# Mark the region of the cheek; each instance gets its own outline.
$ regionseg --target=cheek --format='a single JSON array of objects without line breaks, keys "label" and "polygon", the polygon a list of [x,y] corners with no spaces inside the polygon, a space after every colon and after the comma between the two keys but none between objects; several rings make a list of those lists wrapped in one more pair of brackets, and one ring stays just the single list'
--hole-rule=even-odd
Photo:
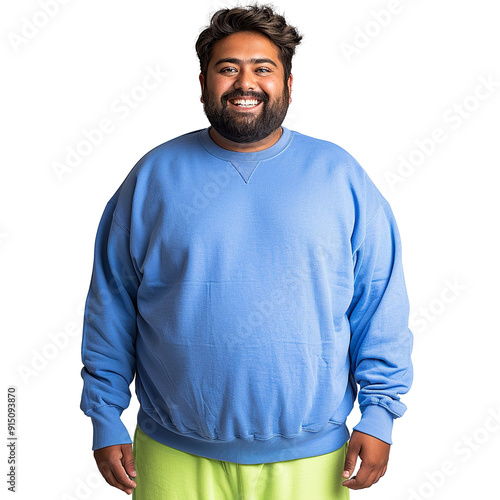
[{"label": "cheek", "polygon": [[230,90],[231,86],[230,82],[227,81],[227,79],[219,79],[215,78],[212,82],[211,90],[217,95],[221,95]]},{"label": "cheek", "polygon": [[211,96],[215,98],[215,97],[220,98],[220,95],[225,91],[224,89],[223,82],[220,80],[216,78],[207,78],[206,82],[205,83],[205,92],[209,93]]},{"label": "cheek", "polygon": [[283,93],[284,89],[283,82],[281,81],[273,80],[271,81],[266,81],[262,83],[261,88],[264,92],[266,92],[269,96],[276,97],[280,97]]}]

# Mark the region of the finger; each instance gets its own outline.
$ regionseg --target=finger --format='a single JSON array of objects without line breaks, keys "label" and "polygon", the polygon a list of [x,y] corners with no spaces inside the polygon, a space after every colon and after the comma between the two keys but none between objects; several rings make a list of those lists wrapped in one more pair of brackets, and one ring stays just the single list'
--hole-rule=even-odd
[{"label": "finger", "polygon": [[368,487],[371,483],[370,480],[375,478],[374,468],[367,465],[365,461],[362,461],[359,469],[355,477],[343,482],[343,486],[347,487],[351,489],[360,489]]},{"label": "finger", "polygon": [[123,457],[122,458],[122,464],[126,471],[129,476],[134,477],[136,476],[135,464],[134,457],[131,445],[124,445],[122,448]]},{"label": "finger", "polygon": [[[129,494],[131,494],[134,486],[132,484],[128,485],[123,484],[122,482],[118,480],[113,471],[110,467],[100,469],[101,473],[105,479],[107,483],[116,488],[120,490],[124,491]],[[131,483],[135,484],[133,481],[127,480]]]},{"label": "finger", "polygon": [[121,468],[122,475],[126,477],[125,481],[122,477],[118,478],[114,472],[115,471],[111,471],[114,479],[115,480],[113,486],[114,486],[119,489],[126,492],[127,494],[131,494],[134,488],[137,486],[135,482],[127,477],[125,473],[123,468]]},{"label": "finger", "polygon": [[119,483],[124,486],[128,489],[130,488],[134,488],[136,485],[135,481],[131,480],[128,476],[122,464],[121,460],[117,461],[119,462],[114,462],[110,464],[111,471],[118,482]]},{"label": "finger", "polygon": [[[368,488],[379,481],[382,476],[379,469],[376,468],[370,471],[369,467],[365,467],[365,471],[361,471],[362,465],[359,470],[357,475],[347,481],[343,482],[343,486],[347,487],[351,489],[356,490]],[[368,470],[368,473],[365,472]]]},{"label": "finger", "polygon": [[352,439],[349,443],[348,450],[346,454],[346,460],[345,458],[343,477],[347,479],[352,475],[355,469],[358,455],[360,450],[360,446],[355,443]]}]

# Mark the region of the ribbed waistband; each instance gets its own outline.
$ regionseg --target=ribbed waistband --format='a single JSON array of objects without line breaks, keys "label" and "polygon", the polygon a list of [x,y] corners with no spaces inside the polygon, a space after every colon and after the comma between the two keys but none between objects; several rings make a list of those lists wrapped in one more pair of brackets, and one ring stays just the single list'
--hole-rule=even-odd
[{"label": "ribbed waistband", "polygon": [[265,440],[235,438],[229,441],[209,440],[194,436],[173,432],[166,428],[155,420],[140,407],[137,418],[137,422],[142,431],[156,441],[182,451],[207,458],[242,464],[252,464],[278,462],[321,455],[335,451],[344,445],[350,437],[349,432],[345,423],[340,425],[329,423],[321,430],[316,432],[304,431],[295,438],[286,438],[278,436]]}]

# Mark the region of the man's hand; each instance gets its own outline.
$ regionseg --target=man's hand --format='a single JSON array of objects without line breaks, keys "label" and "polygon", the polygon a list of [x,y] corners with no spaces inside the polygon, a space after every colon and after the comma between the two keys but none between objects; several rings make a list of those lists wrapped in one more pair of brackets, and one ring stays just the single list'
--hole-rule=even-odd
[{"label": "man's hand", "polygon": [[137,484],[126,475],[135,477],[136,475],[132,445],[129,443],[110,446],[94,450],[94,456],[99,470],[108,484],[126,492],[130,495]]},{"label": "man's hand", "polygon": [[343,477],[348,478],[353,474],[356,464],[358,454],[361,459],[361,464],[356,476],[343,482],[343,486],[347,487],[354,490],[367,488],[378,481],[385,473],[387,469],[387,464],[389,459],[390,445],[372,436],[357,431],[353,431],[349,444],[348,450],[345,461]]}]

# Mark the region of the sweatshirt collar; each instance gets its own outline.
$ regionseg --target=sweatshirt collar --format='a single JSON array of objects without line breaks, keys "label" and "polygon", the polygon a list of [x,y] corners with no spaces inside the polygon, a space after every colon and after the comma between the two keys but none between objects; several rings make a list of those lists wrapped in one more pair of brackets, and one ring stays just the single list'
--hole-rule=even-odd
[{"label": "sweatshirt collar", "polygon": [[209,134],[210,126],[200,131],[199,136],[200,141],[204,148],[211,154],[223,160],[232,162],[237,161],[261,161],[270,159],[278,155],[288,147],[292,139],[292,132],[287,128],[282,126],[283,131],[279,140],[272,146],[263,150],[255,152],[238,152],[225,149],[216,144]]}]

